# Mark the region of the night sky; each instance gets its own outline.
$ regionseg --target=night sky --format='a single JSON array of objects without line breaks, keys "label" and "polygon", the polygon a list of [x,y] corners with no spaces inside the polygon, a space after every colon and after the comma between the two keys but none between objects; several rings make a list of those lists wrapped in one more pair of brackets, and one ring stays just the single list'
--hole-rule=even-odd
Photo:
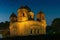
[{"label": "night sky", "polygon": [[29,6],[34,13],[36,15],[41,9],[44,13],[47,21],[47,24],[51,24],[53,20],[53,19],[58,18],[60,18],[60,0],[0,0],[0,22],[9,21],[9,17],[13,11],[16,15],[17,13],[18,8],[24,5],[25,5]]}]

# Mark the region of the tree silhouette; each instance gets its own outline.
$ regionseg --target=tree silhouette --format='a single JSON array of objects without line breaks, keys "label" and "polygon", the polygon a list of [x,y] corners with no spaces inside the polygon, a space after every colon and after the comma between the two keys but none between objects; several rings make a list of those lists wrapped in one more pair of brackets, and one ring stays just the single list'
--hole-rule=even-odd
[{"label": "tree silhouette", "polygon": [[58,34],[60,33],[60,18],[55,18],[57,19],[54,19],[51,25],[52,26],[55,33]]},{"label": "tree silhouette", "polygon": [[52,26],[48,25],[46,28],[46,33],[50,35],[51,34],[53,34],[53,30]]},{"label": "tree silhouette", "polygon": [[4,29],[9,28],[9,22],[7,21],[3,22],[1,22],[0,25],[0,29]]},{"label": "tree silhouette", "polygon": [[7,21],[6,20],[4,25],[7,27],[4,28],[9,28],[9,22]]},{"label": "tree silhouette", "polygon": [[0,24],[0,28],[3,28],[4,26],[4,22],[1,22]]}]

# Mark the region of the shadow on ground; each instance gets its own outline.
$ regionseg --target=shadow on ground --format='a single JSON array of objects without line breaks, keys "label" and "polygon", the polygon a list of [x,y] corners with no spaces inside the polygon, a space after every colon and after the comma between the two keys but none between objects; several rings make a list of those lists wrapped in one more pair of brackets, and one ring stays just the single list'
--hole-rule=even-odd
[{"label": "shadow on ground", "polygon": [[51,40],[56,38],[58,36],[56,35],[31,35],[33,36],[29,35],[31,36],[21,36],[9,37],[3,38],[1,39],[8,40]]}]

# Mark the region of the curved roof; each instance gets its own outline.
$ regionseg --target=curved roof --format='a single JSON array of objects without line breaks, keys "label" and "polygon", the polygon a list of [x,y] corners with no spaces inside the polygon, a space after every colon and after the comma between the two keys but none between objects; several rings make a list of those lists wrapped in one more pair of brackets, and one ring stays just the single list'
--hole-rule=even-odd
[{"label": "curved roof", "polygon": [[44,14],[43,11],[41,11],[37,14]]},{"label": "curved roof", "polygon": [[22,8],[29,10],[27,11],[31,11],[31,10],[28,6],[22,6],[18,9],[24,9]]},{"label": "curved roof", "polygon": [[12,17],[16,17],[17,19],[17,16],[13,13],[15,12],[13,12],[10,17],[11,18]]},{"label": "curved roof", "polygon": [[37,15],[38,18],[41,18],[39,17],[43,18],[46,16],[44,14],[41,10]]}]

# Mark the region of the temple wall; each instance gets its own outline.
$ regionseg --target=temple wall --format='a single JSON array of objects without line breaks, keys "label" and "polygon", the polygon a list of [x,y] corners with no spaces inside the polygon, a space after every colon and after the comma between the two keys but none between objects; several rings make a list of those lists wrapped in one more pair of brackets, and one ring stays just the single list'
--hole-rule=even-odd
[{"label": "temple wall", "polygon": [[[9,27],[11,27],[10,32],[11,34],[9,35],[15,36],[13,35],[18,36],[22,36],[33,35],[46,34],[46,25],[44,23],[42,26],[42,23],[37,21],[26,21],[22,22],[17,22],[15,23],[11,26]],[[44,27],[44,25],[45,25],[45,26]]]}]

